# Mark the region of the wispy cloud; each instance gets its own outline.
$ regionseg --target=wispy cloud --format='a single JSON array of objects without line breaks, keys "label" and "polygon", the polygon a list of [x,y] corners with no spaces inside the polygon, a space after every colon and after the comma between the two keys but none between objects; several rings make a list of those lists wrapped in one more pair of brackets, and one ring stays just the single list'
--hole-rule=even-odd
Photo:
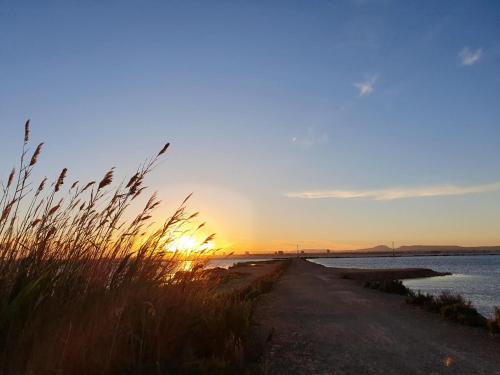
[{"label": "wispy cloud", "polygon": [[375,89],[374,86],[379,76],[375,75],[369,79],[363,82],[355,83],[354,82],[354,86],[359,90],[359,96],[365,96],[369,95],[373,93]]},{"label": "wispy cloud", "polygon": [[316,145],[327,143],[329,139],[328,134],[324,131],[319,130],[314,127],[308,126],[305,134],[301,136],[296,136],[292,137],[291,142],[294,144],[296,144],[305,149],[308,149]]},{"label": "wispy cloud", "polygon": [[285,196],[296,198],[315,199],[324,199],[331,198],[342,199],[365,198],[382,201],[386,201],[398,199],[409,198],[434,197],[443,196],[450,196],[491,192],[500,190],[500,181],[488,184],[466,186],[448,185],[444,185],[410,188],[398,187],[376,190],[357,191],[353,190],[333,190],[309,191],[289,193]]},{"label": "wispy cloud", "polygon": [[480,48],[474,51],[470,50],[468,47],[464,47],[458,54],[459,59],[461,60],[461,64],[464,65],[468,66],[473,65],[480,61],[480,60],[482,53],[482,49]]}]

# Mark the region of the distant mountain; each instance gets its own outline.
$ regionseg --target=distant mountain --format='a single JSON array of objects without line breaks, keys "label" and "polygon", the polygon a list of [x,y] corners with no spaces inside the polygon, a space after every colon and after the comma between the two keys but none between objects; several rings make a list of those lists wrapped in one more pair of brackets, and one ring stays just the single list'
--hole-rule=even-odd
[{"label": "distant mountain", "polygon": [[[458,252],[456,253],[477,251],[492,252],[500,252],[500,246],[482,246],[468,247],[453,245],[406,245],[395,248],[395,251],[400,253],[403,252],[419,253]],[[394,251],[391,247],[384,245],[379,245],[369,248],[364,248],[352,250],[335,250],[331,252],[340,252],[381,253],[385,253]],[[320,250],[318,249],[310,250],[309,249],[304,252],[325,252],[325,250]]]},{"label": "distant mountain", "polygon": [[367,248],[354,250],[354,251],[365,252],[387,252],[392,251],[392,248],[389,247],[385,245],[379,245],[371,248]]},{"label": "distant mountain", "polygon": [[427,252],[431,251],[434,252],[452,252],[475,251],[500,251],[500,246],[481,246],[467,247],[452,245],[411,245],[409,246],[402,246],[396,249],[397,251],[406,252],[422,252],[420,251]]}]

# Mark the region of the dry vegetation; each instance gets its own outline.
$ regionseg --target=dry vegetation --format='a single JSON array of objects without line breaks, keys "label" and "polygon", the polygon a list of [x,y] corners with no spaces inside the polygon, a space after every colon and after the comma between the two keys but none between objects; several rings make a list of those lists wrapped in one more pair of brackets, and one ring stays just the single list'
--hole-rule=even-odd
[{"label": "dry vegetation", "polygon": [[67,183],[67,168],[63,169],[53,183],[44,180],[34,186],[31,180],[32,172],[37,163],[43,144],[29,152],[29,122],[27,122],[19,165],[3,181],[0,194],[0,374],[155,373],[198,373],[231,372],[239,369],[244,358],[244,341],[248,330],[254,296],[268,287],[265,279],[245,292],[231,293],[212,293],[217,284],[196,266],[190,272],[178,272],[181,260],[174,254],[166,254],[164,249],[177,236],[192,228],[195,215],[187,214],[185,202],[160,225],[152,226],[151,215],[159,202],[154,194],[147,199],[144,208],[133,216],[127,209],[144,192],[144,180],[167,150],[168,143],[155,156],[148,160],[124,183],[112,188],[114,169],[109,170],[101,179],[85,183]]},{"label": "dry vegetation", "polygon": [[381,280],[365,281],[364,287],[378,290],[383,292],[402,295],[406,296],[406,302],[412,305],[419,306],[430,312],[438,313],[445,318],[465,325],[483,327],[493,334],[500,334],[500,309],[496,306],[493,319],[488,319],[481,315],[471,303],[471,302],[464,299],[461,295],[444,292],[437,296],[428,294],[424,294],[419,291],[415,292],[408,288],[399,280],[391,279]]}]

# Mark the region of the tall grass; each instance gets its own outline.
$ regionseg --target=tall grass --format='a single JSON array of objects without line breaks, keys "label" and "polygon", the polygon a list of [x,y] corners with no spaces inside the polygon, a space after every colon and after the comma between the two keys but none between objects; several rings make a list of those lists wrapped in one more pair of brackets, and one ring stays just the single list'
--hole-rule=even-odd
[{"label": "tall grass", "polygon": [[186,209],[186,199],[174,213],[159,225],[154,226],[151,220],[153,211],[160,203],[155,194],[148,196],[141,211],[132,214],[129,206],[145,193],[144,180],[167,151],[169,143],[143,163],[133,175],[123,183],[113,187],[114,171],[113,167],[94,181],[68,183],[68,170],[64,168],[53,182],[44,179],[35,185],[32,180],[33,169],[37,166],[43,142],[29,152],[30,125],[28,120],[24,129],[24,140],[18,166],[11,171],[1,185],[0,202],[0,372],[5,374],[155,373],[233,371],[241,361],[243,326],[247,327],[250,311],[247,299],[213,293],[214,283],[195,267],[190,272],[179,272],[180,257],[165,252],[165,248],[178,236],[191,228],[196,214],[190,215]]}]

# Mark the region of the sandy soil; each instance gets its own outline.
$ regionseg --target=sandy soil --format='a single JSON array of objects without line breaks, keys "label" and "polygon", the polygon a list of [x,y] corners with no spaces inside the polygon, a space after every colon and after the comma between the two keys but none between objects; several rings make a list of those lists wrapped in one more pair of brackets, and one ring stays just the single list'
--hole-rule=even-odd
[{"label": "sandy soil", "polygon": [[500,374],[500,341],[478,328],[468,327],[444,320],[439,316],[405,304],[403,297],[360,287],[358,282],[342,279],[342,271],[296,259],[270,293],[263,296],[255,312],[255,334],[266,342],[263,360],[264,371],[273,374],[398,374],[460,374],[467,375],[480,374],[489,375]]}]

